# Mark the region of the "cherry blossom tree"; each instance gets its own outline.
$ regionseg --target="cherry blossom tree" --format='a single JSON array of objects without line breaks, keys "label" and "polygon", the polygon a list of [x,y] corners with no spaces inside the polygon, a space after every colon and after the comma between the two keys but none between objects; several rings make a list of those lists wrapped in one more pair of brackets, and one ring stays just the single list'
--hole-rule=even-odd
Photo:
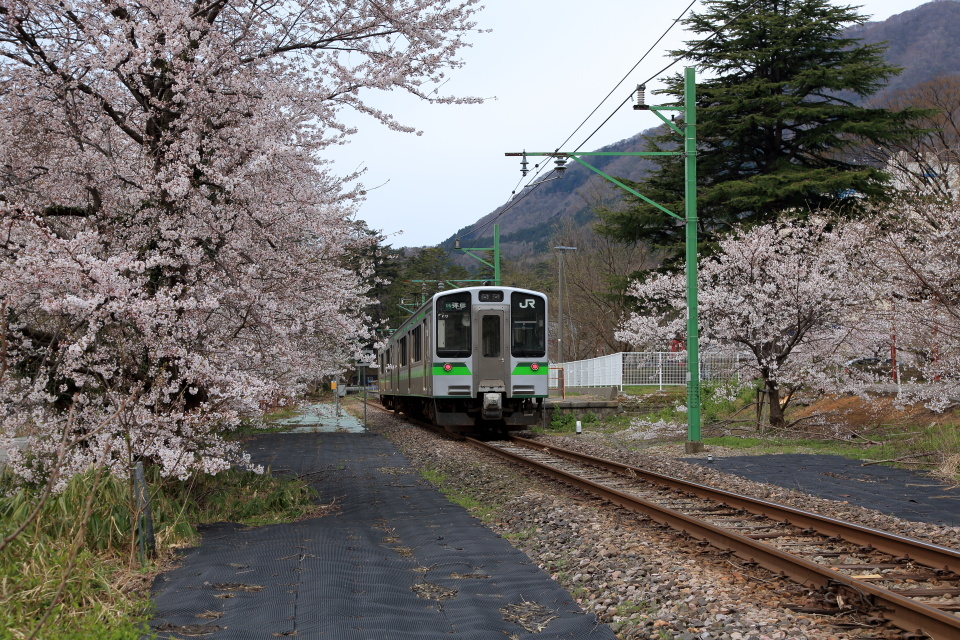
[{"label": "cherry blossom tree", "polygon": [[[863,241],[871,250],[864,252],[866,278],[863,283],[882,304],[877,305],[872,321],[874,334],[894,339],[900,368],[917,372],[917,376],[905,375],[901,395],[903,402],[922,401],[937,411],[960,402],[960,206],[953,200],[939,202],[921,201],[916,207],[905,204],[859,226]],[[918,377],[921,383],[912,383],[911,377]]]},{"label": "cherry blossom tree", "polygon": [[917,121],[926,131],[918,138],[876,147],[869,145],[859,150],[875,164],[883,165],[892,178],[892,185],[908,202],[915,202],[920,198],[933,203],[956,199],[960,185],[960,75],[948,75],[934,78],[883,98],[883,106],[896,112],[912,107],[926,110],[926,114]]},{"label": "cherry blossom tree", "polygon": [[[873,307],[870,295],[864,288],[851,286],[862,271],[857,250],[862,236],[828,228],[823,224],[802,224],[785,223],[744,229],[722,240],[717,255],[699,265],[699,326],[702,346],[734,345],[752,354],[741,377],[746,380],[760,379],[768,397],[770,424],[775,427],[784,426],[784,410],[801,388],[836,389],[853,382],[843,375],[843,362],[849,357],[851,345],[860,339],[861,318]],[[616,336],[633,344],[663,345],[686,332],[686,277],[682,274],[658,274],[632,286],[629,293],[638,299],[643,310],[630,316]]]},{"label": "cherry blossom tree", "polygon": [[[363,281],[369,274],[348,267],[361,239],[350,219],[363,192],[356,175],[337,176],[323,159],[326,148],[345,143],[354,129],[344,123],[344,112],[358,112],[389,128],[412,131],[375,106],[376,91],[401,90],[435,102],[470,101],[436,94],[474,27],[475,0],[348,0],[275,2],[211,0],[0,0],[0,431],[7,440],[17,432],[33,434],[32,453],[14,458],[15,468],[28,481],[41,481],[56,458],[63,461],[62,479],[93,464],[105,464],[123,475],[137,459],[158,465],[162,474],[183,477],[195,471],[216,472],[249,459],[222,435],[263,403],[290,394],[306,381],[337,369],[367,338]],[[56,452],[62,442],[73,443],[66,456]]]}]

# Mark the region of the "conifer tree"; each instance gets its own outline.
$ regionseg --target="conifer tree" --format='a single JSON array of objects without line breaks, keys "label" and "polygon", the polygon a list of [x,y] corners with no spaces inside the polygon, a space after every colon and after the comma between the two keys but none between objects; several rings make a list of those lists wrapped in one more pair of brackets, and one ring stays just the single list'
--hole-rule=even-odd
[{"label": "conifer tree", "polygon": [[[866,45],[843,35],[844,28],[866,21],[852,6],[835,6],[826,0],[707,0],[705,11],[685,19],[687,30],[701,37],[686,43],[687,49],[671,52],[697,67],[698,212],[701,240],[708,244],[737,224],[761,224],[779,220],[786,212],[792,219],[814,210],[828,209],[849,214],[885,198],[887,177],[878,165],[859,160],[858,149],[905,142],[920,133],[914,121],[925,112],[916,109],[892,110],[859,106],[857,102],[881,89],[900,70],[883,61],[884,45]],[[645,243],[664,251],[666,264],[676,264],[683,257],[683,224],[630,195],[630,206],[620,212],[602,211],[601,231],[620,240]],[[661,156],[649,178],[633,184],[638,191],[676,212],[683,213],[684,166],[680,156]],[[683,146],[670,132],[649,140],[649,150],[674,150]],[[676,74],[661,93],[683,104],[683,76]]]}]

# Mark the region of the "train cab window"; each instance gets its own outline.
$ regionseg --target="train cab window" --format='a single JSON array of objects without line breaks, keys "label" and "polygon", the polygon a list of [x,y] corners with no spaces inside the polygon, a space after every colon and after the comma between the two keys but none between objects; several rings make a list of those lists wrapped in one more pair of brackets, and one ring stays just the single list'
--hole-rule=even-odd
[{"label": "train cab window", "polygon": [[481,320],[481,331],[482,353],[483,357],[500,357],[501,353],[501,319],[499,315],[484,315]]},{"label": "train cab window", "polygon": [[441,296],[437,298],[436,315],[437,328],[436,341],[436,352],[438,357],[451,357],[455,358],[470,357],[472,348],[471,329],[471,299],[469,291]]},{"label": "train cab window", "polygon": [[544,298],[529,294],[514,292],[511,296],[511,352],[514,357],[529,358],[536,358],[543,357],[546,352],[546,307]]},{"label": "train cab window", "polygon": [[423,325],[421,324],[414,328],[411,332],[411,340],[412,362],[419,362],[422,360],[423,334]]}]

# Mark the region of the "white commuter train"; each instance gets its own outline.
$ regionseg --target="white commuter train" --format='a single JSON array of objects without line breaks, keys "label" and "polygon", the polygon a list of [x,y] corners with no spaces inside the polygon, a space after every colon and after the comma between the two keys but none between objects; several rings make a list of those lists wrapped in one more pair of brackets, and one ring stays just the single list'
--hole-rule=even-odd
[{"label": "white commuter train", "polygon": [[501,433],[535,424],[541,419],[544,399],[548,396],[549,367],[547,357],[547,298],[543,293],[511,287],[479,286],[444,291],[434,295],[394,332],[378,355],[380,368],[379,387],[381,402],[385,407],[421,417],[450,431],[465,433]]}]

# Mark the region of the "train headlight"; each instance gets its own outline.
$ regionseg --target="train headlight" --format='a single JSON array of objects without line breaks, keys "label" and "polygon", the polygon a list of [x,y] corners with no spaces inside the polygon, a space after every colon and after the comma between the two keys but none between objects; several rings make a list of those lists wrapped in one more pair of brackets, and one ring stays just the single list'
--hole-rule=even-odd
[{"label": "train headlight", "polygon": [[540,368],[538,363],[533,363],[530,365],[530,369],[533,371],[538,371],[539,369]]},{"label": "train headlight", "polygon": [[443,370],[447,372],[450,372],[452,369],[452,365],[449,363],[445,363],[443,366]]}]

